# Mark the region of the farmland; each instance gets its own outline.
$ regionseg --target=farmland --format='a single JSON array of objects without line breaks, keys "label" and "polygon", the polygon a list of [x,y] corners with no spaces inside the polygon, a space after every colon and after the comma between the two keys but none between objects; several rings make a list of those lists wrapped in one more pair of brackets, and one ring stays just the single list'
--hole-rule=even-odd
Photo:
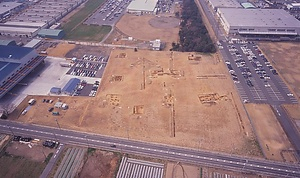
[{"label": "farmland", "polygon": [[40,145],[35,145],[34,144],[32,148],[29,148],[26,144],[22,144],[17,142],[11,142],[1,151],[0,156],[0,177],[12,177],[16,178],[33,177],[39,177],[45,167],[46,167],[45,156],[51,154],[53,150],[44,148]]},{"label": "farmland", "polygon": [[83,8],[82,8],[68,19],[66,21],[63,25],[63,30],[64,30],[66,34],[65,39],[76,40],[84,40],[101,41],[102,38],[111,30],[111,26],[92,26],[84,25],[83,22],[89,15],[90,14],[96,10],[104,1],[105,0],[90,0],[85,3]]}]

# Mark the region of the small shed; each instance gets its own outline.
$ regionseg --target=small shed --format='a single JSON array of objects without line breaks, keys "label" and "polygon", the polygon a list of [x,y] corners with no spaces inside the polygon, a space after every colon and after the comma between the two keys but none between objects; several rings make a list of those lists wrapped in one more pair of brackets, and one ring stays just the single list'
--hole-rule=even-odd
[{"label": "small shed", "polygon": [[42,40],[38,39],[32,39],[31,41],[24,45],[24,47],[35,48],[36,48],[41,44]]},{"label": "small shed", "polygon": [[73,78],[69,80],[67,84],[63,87],[62,91],[64,94],[71,95],[75,92],[77,86],[80,82],[80,79],[76,78]]},{"label": "small shed", "polygon": [[245,3],[241,3],[242,7],[246,9],[255,9],[256,8],[252,3],[246,2]]},{"label": "small shed", "polygon": [[161,50],[161,40],[160,39],[156,39],[156,40],[152,42],[152,49],[157,51]]},{"label": "small shed", "polygon": [[53,94],[59,95],[61,92],[61,88],[57,87],[53,87],[50,89],[50,93]]},{"label": "small shed", "polygon": [[58,39],[62,39],[64,35],[65,35],[63,30],[55,29],[42,29],[38,32],[38,36],[44,38]]}]

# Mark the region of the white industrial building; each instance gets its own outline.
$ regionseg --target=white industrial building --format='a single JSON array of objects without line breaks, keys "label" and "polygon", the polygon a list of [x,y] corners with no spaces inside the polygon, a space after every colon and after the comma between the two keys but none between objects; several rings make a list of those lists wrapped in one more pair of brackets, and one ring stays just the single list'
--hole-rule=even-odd
[{"label": "white industrial building", "polygon": [[254,9],[232,8],[218,8],[217,13],[220,22],[224,29],[227,34],[253,35],[269,35],[296,36],[300,34],[300,22],[294,17],[282,9]]},{"label": "white industrial building", "polygon": [[214,10],[217,11],[218,8],[242,8],[242,6],[235,0],[208,0],[207,2],[210,7]]},{"label": "white industrial building", "polygon": [[129,13],[140,14],[138,15],[145,14],[156,14],[157,9],[156,8],[156,7],[158,0],[132,0],[132,1],[127,8],[127,12]]}]

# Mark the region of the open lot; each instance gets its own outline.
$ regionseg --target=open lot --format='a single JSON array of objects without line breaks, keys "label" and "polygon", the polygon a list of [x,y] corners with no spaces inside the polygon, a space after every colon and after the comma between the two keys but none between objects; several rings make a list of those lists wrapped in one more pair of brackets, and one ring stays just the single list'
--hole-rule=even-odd
[{"label": "open lot", "polygon": [[253,122],[255,132],[259,141],[261,145],[262,150],[267,159],[282,161],[296,162],[297,161],[293,155],[292,152],[288,152],[289,150],[293,150],[293,148],[276,118],[274,114],[269,105],[265,104],[246,104],[247,110]]},{"label": "open lot", "polygon": [[[41,101],[43,97],[37,97],[37,102],[26,115],[19,116],[18,121],[47,125],[57,127],[53,117],[57,117],[61,127],[104,134],[132,139],[171,144],[180,146],[205,149],[245,155],[253,155],[260,156],[260,152],[253,138],[253,134],[250,127],[249,122],[227,73],[224,65],[218,62],[217,57],[210,55],[199,55],[188,60],[189,53],[152,52],[152,51],[114,50],[111,55],[99,89],[95,98],[76,97],[58,97],[65,103],[69,104],[69,109],[62,111],[61,116],[52,116],[47,110],[49,106]],[[51,97],[56,102],[57,97]],[[28,98],[23,103],[27,102]]]},{"label": "open lot", "polygon": [[54,151],[53,150],[46,148],[45,148],[41,145],[34,145],[30,149],[27,144],[22,144],[18,142],[11,142],[6,148],[5,153],[4,150],[1,152],[0,159],[0,177],[12,177],[16,178],[31,177],[39,177],[46,165],[45,160],[45,156],[47,156]]},{"label": "open lot", "polygon": [[81,178],[92,177],[105,178],[114,177],[115,175],[118,164],[121,158],[120,155],[110,152],[98,150],[90,150],[90,151],[86,158],[83,166],[81,172],[80,172],[78,177]]},{"label": "open lot", "polygon": [[148,15],[138,16],[130,14],[125,14],[116,25],[117,28],[121,31],[127,35],[132,37],[136,39],[148,41],[151,40],[160,39],[164,42],[175,42],[178,40],[179,24],[179,19],[177,19],[173,17],[156,17],[153,15]]}]

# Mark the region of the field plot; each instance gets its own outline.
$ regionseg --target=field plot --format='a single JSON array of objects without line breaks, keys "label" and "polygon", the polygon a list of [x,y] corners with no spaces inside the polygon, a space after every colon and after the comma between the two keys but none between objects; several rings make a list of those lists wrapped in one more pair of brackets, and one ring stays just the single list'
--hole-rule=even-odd
[{"label": "field plot", "polygon": [[86,150],[82,148],[68,148],[68,149],[60,165],[56,171],[54,178],[60,178],[71,177],[75,177],[78,173],[79,168],[82,166],[84,156],[86,152]]},{"label": "field plot", "polygon": [[[65,128],[92,132],[126,138],[196,148],[226,152],[236,154],[261,156],[254,140],[249,121],[223,63],[218,62],[217,57],[210,55],[201,55],[191,58],[188,53],[142,51],[135,52],[131,50],[113,50],[102,79],[96,97],[91,98],[79,97],[58,97],[65,103],[69,104],[69,109],[61,111],[62,115],[52,116],[48,111],[49,105],[41,103],[42,97],[37,97],[37,102],[26,115],[19,117],[19,121],[48,125],[56,127],[55,117],[57,118],[61,127]],[[57,101],[57,97],[53,97],[53,101]]]},{"label": "field plot", "polygon": [[44,148],[40,145],[34,145],[30,149],[27,144],[23,144],[16,142],[12,142],[5,148],[7,149],[2,150],[0,154],[0,177],[12,177],[16,178],[33,177],[39,177],[43,170],[46,166],[45,160],[45,156],[46,156],[52,152],[52,151],[53,150]]},{"label": "field plot", "polygon": [[61,44],[56,45],[58,46],[48,48],[47,51],[47,52],[49,56],[60,57],[62,58],[66,56],[67,53],[71,50],[75,48],[75,44],[59,43]]},{"label": "field plot", "polygon": [[269,105],[259,104],[247,104],[246,107],[249,113],[254,125],[256,132],[257,136],[260,141],[262,148],[261,148],[267,158],[273,160],[282,161],[286,161],[295,162],[296,160],[292,154],[292,153],[288,151],[293,149],[293,148],[280,125],[275,116]]},{"label": "field plot", "polygon": [[[129,14],[125,14],[120,20],[117,24],[116,27],[121,31],[127,35],[139,40],[144,40],[148,41],[151,40],[160,39],[164,42],[175,42],[178,40],[179,24],[179,20],[173,17],[161,17],[161,18],[150,15],[137,16]],[[177,25],[176,27],[176,23],[178,23]]]},{"label": "field plot", "polygon": [[147,161],[140,160],[124,157],[123,156],[116,178],[129,178],[133,177],[146,178],[150,177],[161,178],[163,177],[164,169],[164,165],[160,163],[151,162]]},{"label": "field plot", "polygon": [[[166,172],[165,176],[166,174],[165,178],[183,177],[193,178],[197,178],[201,177],[200,175],[202,171],[200,170],[202,169],[197,166],[185,165],[186,164],[176,163],[171,163],[171,162],[167,164]],[[202,175],[202,177],[205,177],[203,174]]]},{"label": "field plot", "polygon": [[66,34],[65,39],[80,40],[101,41],[104,36],[111,30],[111,26],[103,26],[89,25],[85,25],[83,24],[84,20],[100,6],[103,2],[103,0],[90,0],[85,3],[83,8],[82,8],[78,11],[72,16],[68,19],[64,18],[63,29],[64,30]]},{"label": "field plot", "polygon": [[91,148],[89,148],[87,159],[85,161],[81,171],[78,176],[80,178],[85,178],[89,177],[94,178],[92,177],[104,178],[108,178],[115,177],[116,173],[117,173],[116,170],[121,157],[119,154],[114,153],[100,150],[95,150]]}]

